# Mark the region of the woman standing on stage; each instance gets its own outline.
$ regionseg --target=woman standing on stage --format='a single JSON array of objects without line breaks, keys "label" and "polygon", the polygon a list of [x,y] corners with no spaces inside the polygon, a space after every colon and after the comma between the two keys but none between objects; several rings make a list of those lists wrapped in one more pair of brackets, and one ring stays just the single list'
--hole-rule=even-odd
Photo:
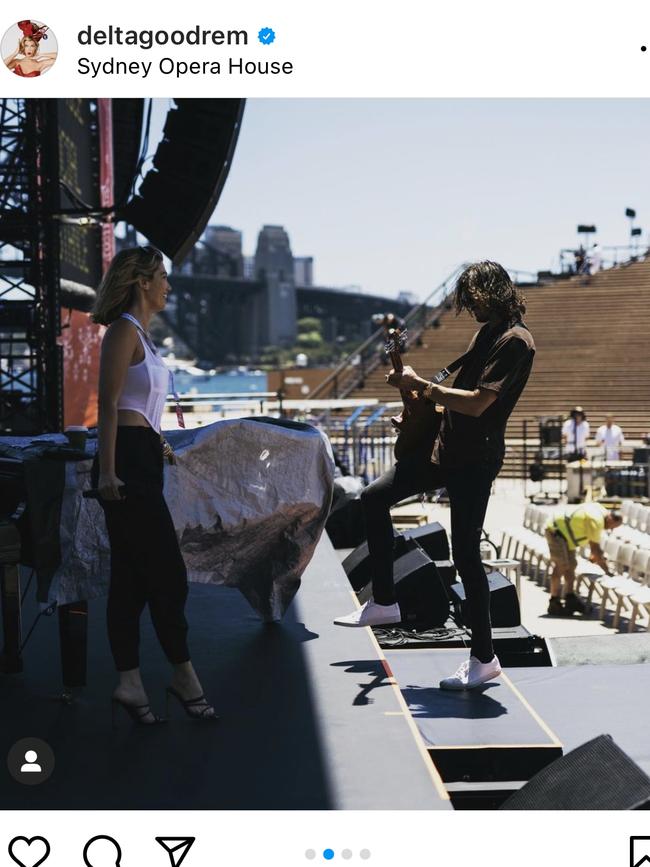
[{"label": "woman standing on stage", "polygon": [[93,466],[92,483],[98,490],[107,525],[111,552],[111,568],[107,615],[109,641],[120,680],[112,696],[112,712],[121,705],[138,724],[155,724],[161,720],[152,713],[139,669],[139,627],[142,610],[148,604],[156,634],[173,670],[172,681],[166,692],[180,702],[189,716],[204,720],[217,720],[214,710],[206,699],[189,657],[184,609],[188,591],[186,569],[163,491],[163,454],[174,457],[159,433],[162,413],[169,390],[169,372],[147,333],[151,317],[165,308],[170,288],[161,252],[150,246],[122,250],[113,259],[99,287],[92,317],[94,322],[108,326],[102,342],[99,382],[98,452]]}]

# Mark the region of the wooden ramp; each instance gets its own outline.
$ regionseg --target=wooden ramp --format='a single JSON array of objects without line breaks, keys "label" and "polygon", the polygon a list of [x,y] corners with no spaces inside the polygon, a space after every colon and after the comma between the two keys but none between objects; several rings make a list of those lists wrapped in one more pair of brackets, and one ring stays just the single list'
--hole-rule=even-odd
[{"label": "wooden ramp", "polygon": [[467,656],[467,650],[411,649],[386,651],[388,662],[429,753],[440,773],[449,792],[455,797],[476,797],[488,791],[507,793],[517,788],[549,763],[562,755],[562,745],[550,727],[505,673],[498,679],[476,690],[455,692],[440,689],[438,685],[442,678],[451,674]]}]

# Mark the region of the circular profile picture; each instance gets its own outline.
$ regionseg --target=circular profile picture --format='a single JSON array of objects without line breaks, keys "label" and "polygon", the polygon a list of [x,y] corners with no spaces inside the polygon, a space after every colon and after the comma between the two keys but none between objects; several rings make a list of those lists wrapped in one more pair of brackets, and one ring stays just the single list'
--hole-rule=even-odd
[{"label": "circular profile picture", "polygon": [[57,59],[58,47],[56,38],[48,26],[41,22],[33,20],[20,20],[5,32],[0,45],[0,51],[3,63],[9,71],[20,77],[27,78],[33,78],[43,75],[53,66]]}]

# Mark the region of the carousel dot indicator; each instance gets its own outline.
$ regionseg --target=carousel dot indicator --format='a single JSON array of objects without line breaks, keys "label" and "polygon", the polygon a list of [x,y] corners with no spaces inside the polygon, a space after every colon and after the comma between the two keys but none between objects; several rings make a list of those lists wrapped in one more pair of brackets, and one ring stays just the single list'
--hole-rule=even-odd
[{"label": "carousel dot indicator", "polygon": [[316,854],[315,850],[311,849],[307,849],[305,853],[305,857],[309,860],[311,860],[315,859],[316,855]]},{"label": "carousel dot indicator", "polygon": [[371,854],[370,850],[366,849],[362,849],[360,853],[360,857],[364,860],[368,860],[371,856]]},{"label": "carousel dot indicator", "polygon": [[328,860],[332,860],[333,859],[335,854],[333,850],[331,849],[325,849],[323,853],[323,855],[324,859]]},{"label": "carousel dot indicator", "polygon": [[342,858],[346,860],[350,860],[353,856],[353,855],[352,851],[348,849],[344,849],[341,853]]}]

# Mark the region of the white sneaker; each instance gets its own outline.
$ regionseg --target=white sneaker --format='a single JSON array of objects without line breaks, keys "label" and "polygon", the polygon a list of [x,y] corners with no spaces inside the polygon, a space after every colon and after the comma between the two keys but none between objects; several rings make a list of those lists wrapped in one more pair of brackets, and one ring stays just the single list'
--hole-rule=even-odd
[{"label": "white sneaker", "polygon": [[388,606],[380,605],[370,599],[360,608],[349,615],[343,616],[334,620],[334,624],[349,627],[360,627],[398,623],[402,620],[400,609],[397,603]]},{"label": "white sneaker", "polygon": [[498,659],[495,655],[489,663],[481,663],[475,656],[470,656],[469,660],[463,662],[453,676],[445,678],[440,681],[440,688],[455,690],[472,689],[500,675],[502,670]]}]

